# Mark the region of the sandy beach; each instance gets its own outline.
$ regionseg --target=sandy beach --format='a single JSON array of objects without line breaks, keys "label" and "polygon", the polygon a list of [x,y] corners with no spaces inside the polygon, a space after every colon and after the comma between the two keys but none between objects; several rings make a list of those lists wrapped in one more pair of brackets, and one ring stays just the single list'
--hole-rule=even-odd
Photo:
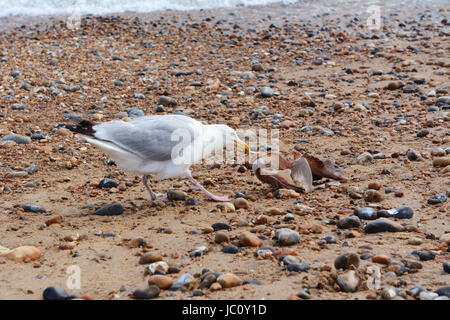
[{"label": "sandy beach", "polygon": [[[45,288],[58,286],[69,296],[90,299],[135,299],[137,291],[156,285],[160,288],[152,299],[278,299],[444,299],[449,296],[450,192],[450,39],[450,23],[445,1],[423,2],[380,1],[381,28],[369,30],[367,4],[353,1],[333,7],[322,1],[247,7],[82,16],[79,26],[69,29],[67,16],[0,17],[0,252],[29,245],[40,250],[39,258],[24,263],[0,256],[0,299],[42,299]],[[258,180],[250,166],[221,164],[196,165],[192,170],[195,178],[216,194],[232,196],[233,206],[210,201],[186,180],[150,181],[157,192],[179,189],[182,201],[152,202],[139,177],[121,170],[104,154],[60,125],[78,117],[96,122],[178,112],[206,123],[224,123],[235,129],[263,129],[280,131],[280,151],[290,158],[295,151],[335,162],[349,178],[346,182],[323,179],[314,182],[316,188],[308,193],[282,193]],[[282,246],[276,232],[284,228],[294,231],[298,240]],[[124,208],[120,214],[101,216],[93,212],[116,202]],[[149,274],[148,265],[162,261],[170,268],[158,276]],[[73,266],[81,272],[80,288],[67,287]],[[376,287],[370,285],[372,266],[381,271]],[[370,232],[379,220],[390,226]],[[111,184],[100,187],[106,177]]]}]

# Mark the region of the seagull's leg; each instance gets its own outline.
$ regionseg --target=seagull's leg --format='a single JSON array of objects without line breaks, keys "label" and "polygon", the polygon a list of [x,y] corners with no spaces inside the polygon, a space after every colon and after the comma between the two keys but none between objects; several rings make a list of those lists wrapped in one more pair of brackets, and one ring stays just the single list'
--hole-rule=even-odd
[{"label": "seagull's leg", "polygon": [[148,186],[147,180],[149,177],[149,175],[144,175],[142,179],[142,182],[149,192],[151,199],[154,200],[167,201],[167,195],[165,194],[154,193],[149,185]]},{"label": "seagull's leg", "polygon": [[211,193],[204,188],[198,181],[193,178],[191,174],[189,174],[188,177],[191,182],[192,183],[199,188],[205,193],[207,197],[215,201],[222,202],[226,202],[230,201],[229,197],[225,196],[217,196]]}]

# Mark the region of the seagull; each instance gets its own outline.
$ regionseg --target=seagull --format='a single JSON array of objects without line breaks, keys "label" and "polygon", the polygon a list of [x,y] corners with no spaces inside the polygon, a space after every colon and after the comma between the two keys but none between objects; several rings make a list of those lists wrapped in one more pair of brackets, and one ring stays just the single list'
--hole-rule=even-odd
[{"label": "seagull", "polygon": [[224,124],[215,124],[205,125],[190,117],[182,115],[153,115],[134,118],[129,121],[115,120],[107,122],[95,123],[87,120],[79,119],[73,125],[63,124],[66,128],[76,133],[76,136],[97,147],[110,157],[120,169],[143,176],[142,181],[149,193],[152,200],[168,201],[167,194],[154,193],[147,181],[151,173],[155,174],[157,181],[173,178],[188,178],[190,182],[204,192],[210,200],[224,202],[230,201],[227,196],[218,196],[211,193],[192,177],[190,166],[201,161],[215,152],[220,151],[228,145],[234,144],[248,152],[250,147],[239,138],[235,130]]}]

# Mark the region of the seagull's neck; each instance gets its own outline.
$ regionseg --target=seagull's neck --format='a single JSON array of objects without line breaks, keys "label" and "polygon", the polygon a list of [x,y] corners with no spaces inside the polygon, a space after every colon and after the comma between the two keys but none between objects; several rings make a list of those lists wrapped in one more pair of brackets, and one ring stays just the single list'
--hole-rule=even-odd
[{"label": "seagull's neck", "polygon": [[215,150],[221,150],[225,147],[226,143],[224,134],[221,125],[206,125],[204,126],[203,145],[203,158],[210,156]]}]

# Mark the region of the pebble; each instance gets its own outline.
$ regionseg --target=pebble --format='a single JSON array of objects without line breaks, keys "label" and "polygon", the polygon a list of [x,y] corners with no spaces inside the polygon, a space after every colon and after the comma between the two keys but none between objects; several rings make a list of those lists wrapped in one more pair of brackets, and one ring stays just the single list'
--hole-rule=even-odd
[{"label": "pebble", "polygon": [[406,154],[407,158],[411,161],[415,161],[421,158],[421,157],[415,150],[411,149],[409,149]]},{"label": "pebble", "polygon": [[249,208],[249,204],[247,200],[243,198],[235,198],[237,199],[233,199],[232,203],[236,209],[242,209],[240,208],[247,209]]},{"label": "pebble", "polygon": [[109,189],[114,187],[118,187],[118,182],[115,180],[107,178],[105,178],[100,181],[99,186],[101,188]]},{"label": "pebble", "polygon": [[220,231],[216,233],[215,235],[214,242],[220,244],[224,242],[229,242],[229,236],[224,232],[220,232]]},{"label": "pebble", "polygon": [[411,245],[421,245],[422,243],[422,239],[418,238],[414,238],[416,237],[408,239],[408,244]]},{"label": "pebble", "polygon": [[390,260],[389,256],[380,254],[382,255],[377,255],[372,257],[372,261],[376,263],[382,264],[386,265],[389,264],[389,260]]},{"label": "pebble", "polygon": [[28,144],[31,142],[31,138],[26,136],[19,135],[17,134],[12,133],[10,134],[4,135],[0,141],[13,141],[17,143],[18,144]]},{"label": "pebble", "polygon": [[413,209],[407,206],[403,206],[390,210],[388,210],[389,216],[393,218],[400,219],[410,219],[413,217],[414,213]]},{"label": "pebble", "polygon": [[417,137],[421,138],[426,136],[431,132],[427,129],[422,129],[417,132]]},{"label": "pebble", "polygon": [[442,157],[446,155],[446,153],[444,149],[440,148],[436,148],[431,151],[431,155],[434,157]]},{"label": "pebble", "polygon": [[329,235],[322,239],[328,244],[330,244],[337,243],[339,240],[339,238],[333,235]]},{"label": "pebble", "polygon": [[155,285],[159,288],[163,290],[166,290],[172,287],[174,281],[173,280],[173,279],[168,276],[162,275],[153,275],[149,278],[148,283],[150,285]]},{"label": "pebble", "polygon": [[443,268],[444,272],[449,273],[450,273],[450,262],[444,262],[443,264]]},{"label": "pebble", "polygon": [[135,290],[133,293],[133,297],[136,299],[142,300],[143,299],[152,299],[158,297],[160,293],[160,289],[159,287],[155,285],[152,285],[147,288],[143,290],[139,289]]},{"label": "pebble", "polygon": [[127,112],[129,117],[140,117],[145,115],[143,111],[139,108],[137,107],[136,107],[129,109]]},{"label": "pebble", "polygon": [[187,195],[185,191],[179,190],[169,189],[167,192],[167,196],[168,200],[173,201],[185,201],[187,197]]},{"label": "pebble", "polygon": [[342,219],[337,222],[337,227],[341,229],[357,228],[361,226],[361,222],[358,216],[349,216]]},{"label": "pebble", "polygon": [[227,273],[223,274],[217,278],[217,282],[223,287],[221,288],[230,288],[242,285],[243,283],[242,279],[235,275],[231,273]]},{"label": "pebble", "polygon": [[65,300],[69,298],[69,295],[62,289],[58,287],[50,286],[52,287],[47,287],[43,292],[43,299],[46,300]]},{"label": "pebble", "polygon": [[439,240],[441,243],[445,243],[449,245],[450,245],[450,233],[446,233],[442,235],[439,239]]},{"label": "pebble", "polygon": [[222,252],[225,253],[230,254],[234,254],[238,253],[239,250],[238,247],[232,244],[228,244],[230,245],[227,245],[222,248]]},{"label": "pebble", "polygon": [[100,208],[94,212],[94,215],[105,216],[113,216],[122,214],[124,210],[123,206],[119,203],[114,203]]},{"label": "pebble", "polygon": [[258,236],[253,233],[249,232],[250,231],[246,231],[242,233],[241,233],[239,237],[239,243],[244,246],[254,247],[258,247],[262,245],[262,240],[258,238]]},{"label": "pebble", "polygon": [[447,200],[447,196],[444,194],[443,193],[439,193],[439,194],[434,195],[427,200],[428,204],[437,204],[445,202]]},{"label": "pebble", "polygon": [[275,234],[275,236],[278,240],[278,245],[282,246],[286,246],[293,245],[298,243],[300,239],[300,237],[299,233],[293,230],[285,228],[281,228],[283,229],[278,229]]},{"label": "pebble", "polygon": [[369,220],[374,220],[377,218],[377,214],[376,210],[370,207],[365,207],[358,209],[357,214],[357,215],[360,219]]},{"label": "pebble", "polygon": [[12,260],[18,262],[28,262],[36,260],[41,258],[42,254],[40,250],[37,248],[33,246],[21,246],[11,250],[9,250],[1,254],[0,255],[1,258],[3,256],[10,260]]},{"label": "pebble", "polygon": [[429,250],[423,250],[421,251],[415,251],[411,254],[418,256],[421,261],[425,261],[434,260],[434,259],[436,255],[435,253]]},{"label": "pebble", "polygon": [[440,158],[435,158],[433,161],[433,166],[436,167],[446,167],[450,165],[450,157],[438,157]]},{"label": "pebble", "polygon": [[450,298],[450,286],[444,286],[446,287],[442,287],[434,291],[436,293],[440,296],[445,296]]},{"label": "pebble", "polygon": [[149,264],[163,260],[163,258],[159,253],[155,253],[149,252],[150,253],[145,253],[142,255],[141,256],[139,260],[139,264]]},{"label": "pebble", "polygon": [[225,230],[232,230],[232,227],[225,223],[224,223],[218,222],[220,223],[215,223],[210,227],[212,227],[214,231]]},{"label": "pebble", "polygon": [[406,229],[405,228],[399,224],[395,222],[385,218],[379,218],[379,219],[371,221],[365,226],[364,231],[369,234],[371,233],[386,232],[402,232]]},{"label": "pebble", "polygon": [[261,89],[260,87],[260,92],[261,96],[265,98],[272,97],[274,94],[274,90],[272,88],[268,87],[262,87]]},{"label": "pebble", "polygon": [[26,212],[41,213],[45,213],[46,211],[47,210],[43,207],[38,205],[28,204],[23,204],[19,206]]},{"label": "pebble", "polygon": [[174,107],[178,106],[178,102],[174,99],[170,97],[164,96],[160,96],[157,102],[158,105],[161,105],[165,107]]},{"label": "pebble", "polygon": [[309,270],[310,269],[310,265],[306,263],[302,263],[294,262],[296,263],[288,264],[286,269],[289,271],[294,272],[305,272]]},{"label": "pebble", "polygon": [[341,269],[345,270],[353,268],[353,267],[357,269],[359,267],[360,263],[360,258],[356,253],[352,252],[349,252],[342,254],[337,257],[334,262],[334,265],[336,269]]},{"label": "pebble", "polygon": [[22,110],[26,109],[26,105],[24,104],[12,104],[11,107],[11,109],[16,110]]},{"label": "pebble", "polygon": [[337,282],[339,286],[343,292],[355,292],[357,289],[359,283],[359,279],[356,275],[355,271],[351,270],[343,274],[338,276],[337,281]]},{"label": "pebble", "polygon": [[156,261],[158,262],[151,263],[146,269],[152,275],[158,272],[160,274],[165,274],[169,271],[169,267],[167,263],[163,261]]},{"label": "pebble", "polygon": [[365,260],[370,259],[373,255],[372,253],[368,252],[361,254],[360,259]]}]

